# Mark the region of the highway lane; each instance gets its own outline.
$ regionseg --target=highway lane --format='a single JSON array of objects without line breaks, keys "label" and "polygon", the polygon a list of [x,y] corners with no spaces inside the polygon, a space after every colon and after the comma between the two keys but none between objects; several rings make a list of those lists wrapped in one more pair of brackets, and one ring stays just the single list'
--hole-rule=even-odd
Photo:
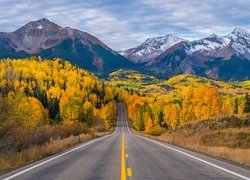
[{"label": "highway lane", "polygon": [[0,177],[0,179],[22,179],[26,180],[33,179],[92,179],[139,179],[137,180],[157,179],[161,180],[166,179],[238,179],[250,179],[250,170],[209,157],[171,145],[156,141],[133,134],[128,128],[127,123],[127,116],[124,104],[118,102],[118,118],[116,131],[111,135],[87,142],[80,145],[65,152],[53,156],[46,159],[6,174]]},{"label": "highway lane", "polygon": [[[167,179],[234,179],[246,179],[250,178],[250,171],[246,169],[209,157],[178,147],[139,136],[132,133],[128,128],[124,128],[125,139],[125,143],[127,148],[126,152],[128,153],[127,163],[127,167],[130,167],[132,171],[132,179],[160,179],[158,180]],[[127,118],[125,107],[121,105],[123,117]]]}]

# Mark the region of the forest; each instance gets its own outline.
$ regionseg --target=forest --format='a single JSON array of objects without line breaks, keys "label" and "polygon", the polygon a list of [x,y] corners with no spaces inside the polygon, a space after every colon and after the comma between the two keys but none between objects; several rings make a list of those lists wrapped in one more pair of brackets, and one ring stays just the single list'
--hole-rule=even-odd
[{"label": "forest", "polygon": [[[126,103],[129,118],[131,121],[134,128],[139,131],[144,131],[149,134],[154,135],[159,135],[163,131],[167,129],[174,129],[190,122],[194,122],[209,119],[213,119],[219,117],[224,117],[236,115],[241,116],[246,113],[250,113],[250,101],[248,93],[249,90],[247,81],[239,83],[223,82],[212,80],[191,75],[180,75],[165,81],[165,87],[162,86],[164,80],[154,80],[156,83],[156,89],[152,89],[151,78],[149,82],[144,80],[149,78],[149,76],[142,77],[142,74],[137,74],[125,80],[126,79],[121,78],[121,72],[118,72],[118,76],[114,76],[114,80],[110,80],[109,85],[118,86],[127,91],[120,91],[120,99]],[[130,81],[135,84],[139,84],[138,86],[128,86]],[[159,89],[160,86],[162,90],[155,94],[155,90]],[[128,73],[126,70],[125,77]],[[140,89],[136,88],[141,85]]]},{"label": "forest", "polygon": [[106,87],[104,83],[99,80],[92,74],[84,70],[72,65],[68,62],[60,59],[51,60],[43,59],[39,57],[32,57],[24,59],[4,59],[0,61],[0,143],[0,153],[11,154],[22,151],[31,145],[42,144],[48,142],[52,139],[63,138],[88,132],[93,127],[97,127],[101,130],[109,130],[114,124],[116,117],[116,106],[114,100],[114,88]]},{"label": "forest", "polygon": [[[32,160],[41,158],[40,151],[38,152],[42,145],[48,145],[55,141],[60,140],[70,141],[76,143],[76,141],[69,138],[85,135],[94,132],[110,132],[114,129],[117,113],[116,101],[121,101],[125,103],[131,126],[136,130],[152,135],[157,136],[162,134],[168,130],[174,130],[190,122],[197,122],[218,117],[229,117],[233,115],[239,116],[250,112],[250,98],[248,94],[249,87],[249,82],[243,82],[240,84],[233,84],[206,79],[200,77],[187,75],[180,75],[167,80],[158,79],[152,76],[148,76],[136,73],[135,71],[127,71],[121,70],[117,72],[113,72],[109,78],[101,80],[91,73],[71,64],[70,62],[59,59],[50,60],[39,57],[32,57],[23,59],[2,59],[0,62],[0,153],[2,169],[7,169],[16,165],[17,159],[23,158],[20,164],[24,164]],[[37,146],[36,157],[26,157],[27,153],[32,155],[29,150]],[[58,152],[46,149],[42,156]],[[66,147],[70,146],[70,142],[64,146]],[[9,157],[15,157],[11,161]],[[241,123],[249,123],[249,121]]]}]

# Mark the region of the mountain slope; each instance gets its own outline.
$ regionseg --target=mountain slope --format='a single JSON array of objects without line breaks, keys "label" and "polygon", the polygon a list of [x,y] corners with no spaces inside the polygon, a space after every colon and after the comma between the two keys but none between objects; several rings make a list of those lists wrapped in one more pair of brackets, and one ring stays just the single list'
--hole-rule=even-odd
[{"label": "mountain slope", "polygon": [[183,39],[177,37],[169,34],[170,35],[160,36],[162,37],[151,38],[147,39],[144,43],[134,48],[119,52],[123,55],[133,62],[137,63],[148,62],[152,60],[158,56],[166,50],[177,43],[183,41]]},{"label": "mountain slope", "polygon": [[133,66],[133,64],[127,60],[127,59],[111,49],[95,37],[85,32],[67,27],[62,27],[44,18],[37,21],[30,22],[17,30],[11,33],[0,33],[0,58],[12,57],[16,58],[20,58],[28,56],[38,55],[44,58],[57,58],[57,57],[65,59],[70,60],[72,63],[91,71],[105,72],[109,72],[121,68],[129,68]]},{"label": "mountain slope", "polygon": [[[222,80],[242,80],[250,78],[250,73],[249,69],[250,65],[250,34],[247,30],[240,28],[235,28],[229,35],[221,37],[214,34],[200,40],[190,41],[184,40],[176,37],[174,38],[165,38],[166,41],[158,41],[155,39],[151,39],[153,43],[147,43],[149,40],[136,48],[121,52],[132,61],[137,63],[144,62],[143,69],[158,76],[169,77],[180,74],[194,74],[212,78]],[[166,47],[165,51],[160,51],[160,47]],[[141,59],[136,56],[141,53]],[[152,51],[156,49],[157,46],[159,51]],[[145,52],[149,54],[143,54],[140,52]]]},{"label": "mountain slope", "polygon": [[216,79],[225,80],[242,80],[250,78],[250,74],[249,70],[250,66],[250,34],[245,30],[237,27],[234,31],[227,36],[221,37],[214,35],[214,34],[206,38],[199,40],[190,42],[186,41],[183,41],[173,46],[167,50],[159,56],[153,61],[145,65],[145,69],[149,70],[155,74],[159,74],[165,76],[171,76],[184,73],[200,75]]},{"label": "mountain slope", "polygon": [[183,99],[182,93],[186,91],[189,87],[195,88],[199,87],[216,88],[223,96],[234,97],[238,96],[239,97],[243,97],[245,93],[250,89],[250,81],[234,82],[228,82],[216,80],[213,79],[190,74],[183,74],[172,77],[168,79],[160,79],[154,76],[150,76],[137,71],[131,70],[119,70],[109,74],[109,76],[106,81],[107,85],[115,86],[124,89],[128,90],[131,94],[135,93],[139,94],[143,96],[166,100]]}]

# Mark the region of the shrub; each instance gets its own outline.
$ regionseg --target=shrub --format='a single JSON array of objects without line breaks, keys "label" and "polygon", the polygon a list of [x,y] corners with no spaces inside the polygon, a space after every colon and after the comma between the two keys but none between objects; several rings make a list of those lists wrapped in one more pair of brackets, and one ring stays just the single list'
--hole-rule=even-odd
[{"label": "shrub", "polygon": [[146,131],[146,133],[150,135],[157,136],[161,135],[164,131],[164,128],[161,128],[160,126],[156,126]]}]

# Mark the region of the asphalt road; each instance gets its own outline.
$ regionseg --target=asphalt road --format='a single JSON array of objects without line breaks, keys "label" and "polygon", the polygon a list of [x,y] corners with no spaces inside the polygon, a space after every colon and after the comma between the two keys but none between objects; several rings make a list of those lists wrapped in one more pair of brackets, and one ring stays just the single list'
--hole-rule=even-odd
[{"label": "asphalt road", "polygon": [[126,179],[150,180],[157,179],[161,180],[168,179],[192,179],[196,180],[209,179],[250,179],[250,170],[222,161],[209,157],[171,145],[160,142],[136,135],[130,132],[127,125],[127,117],[125,108],[122,103],[118,103],[118,115],[117,128],[113,134],[84,143],[66,151],[37,162],[3,175],[0,179],[20,179],[27,180],[32,179],[36,180],[43,179],[58,179],[62,180],[81,179],[92,179],[90,180],[105,179],[111,180]]}]

